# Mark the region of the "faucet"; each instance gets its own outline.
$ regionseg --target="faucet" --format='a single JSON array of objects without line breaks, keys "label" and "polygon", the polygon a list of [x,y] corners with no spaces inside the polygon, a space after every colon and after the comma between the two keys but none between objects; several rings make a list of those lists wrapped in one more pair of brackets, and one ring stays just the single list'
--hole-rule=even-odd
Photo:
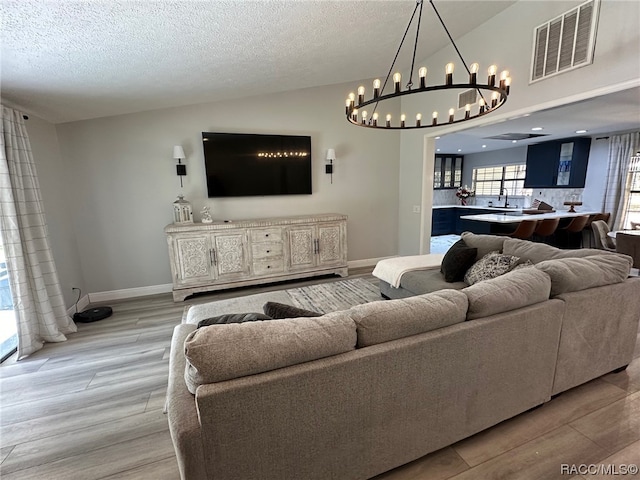
[{"label": "faucet", "polygon": [[500,201],[500,198],[503,194],[505,197],[505,201],[504,208],[508,208],[509,207],[508,198],[508,194],[507,189],[504,189],[504,188],[500,190],[500,193],[498,197],[498,201]]}]

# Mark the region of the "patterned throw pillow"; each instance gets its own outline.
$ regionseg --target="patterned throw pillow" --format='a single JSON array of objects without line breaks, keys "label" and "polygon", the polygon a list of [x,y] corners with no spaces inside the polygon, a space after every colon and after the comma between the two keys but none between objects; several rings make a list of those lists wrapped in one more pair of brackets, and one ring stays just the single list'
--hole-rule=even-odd
[{"label": "patterned throw pillow", "polygon": [[509,271],[515,266],[519,259],[519,257],[501,254],[496,251],[487,254],[471,266],[467,271],[464,277],[464,282],[471,285],[484,280],[495,278]]}]

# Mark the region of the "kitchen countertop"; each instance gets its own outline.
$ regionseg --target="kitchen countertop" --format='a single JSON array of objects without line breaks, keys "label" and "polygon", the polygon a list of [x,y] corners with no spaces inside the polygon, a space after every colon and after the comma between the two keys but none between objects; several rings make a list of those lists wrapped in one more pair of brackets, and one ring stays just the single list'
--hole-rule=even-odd
[{"label": "kitchen countertop", "polygon": [[493,206],[471,205],[464,206],[462,205],[457,204],[453,205],[435,205],[432,207],[433,209],[454,208],[476,209],[483,210],[489,210],[504,211],[506,210],[510,211],[517,210],[516,208],[509,208]]},{"label": "kitchen countertop", "polygon": [[521,210],[517,209],[513,209],[508,212],[491,214],[464,215],[459,218],[466,220],[472,220],[484,222],[503,224],[514,223],[518,223],[524,220],[539,220],[555,218],[565,218],[602,213],[597,211],[579,211],[574,213],[570,213],[567,211],[557,211],[552,213],[540,214],[523,214]]}]

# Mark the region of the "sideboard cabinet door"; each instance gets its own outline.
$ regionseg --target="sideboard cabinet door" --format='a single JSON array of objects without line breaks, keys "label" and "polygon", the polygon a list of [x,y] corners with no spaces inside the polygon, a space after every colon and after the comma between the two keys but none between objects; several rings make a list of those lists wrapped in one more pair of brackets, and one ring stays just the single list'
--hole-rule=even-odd
[{"label": "sideboard cabinet door", "polygon": [[247,244],[245,232],[236,232],[232,233],[218,234],[213,235],[213,258],[216,276],[219,279],[241,277],[249,273],[249,265],[247,259]]},{"label": "sideboard cabinet door", "polygon": [[175,271],[176,275],[175,281],[180,285],[194,285],[207,283],[215,278],[214,272],[212,267],[211,244],[211,236],[207,234],[195,236],[191,235],[179,236],[175,238],[175,257],[173,260],[176,265]]}]

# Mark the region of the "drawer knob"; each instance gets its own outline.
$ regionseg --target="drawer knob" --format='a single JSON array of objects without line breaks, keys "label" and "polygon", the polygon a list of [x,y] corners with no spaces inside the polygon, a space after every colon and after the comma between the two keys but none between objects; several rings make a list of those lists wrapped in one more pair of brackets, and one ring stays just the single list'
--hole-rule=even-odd
[{"label": "drawer knob", "polygon": [[266,253],[270,253],[270,250],[267,250]]},{"label": "drawer knob", "polygon": [[272,267],[270,266],[269,264],[267,267],[268,269]]},{"label": "drawer knob", "polygon": [[269,234],[265,234],[266,237],[269,237]]}]

